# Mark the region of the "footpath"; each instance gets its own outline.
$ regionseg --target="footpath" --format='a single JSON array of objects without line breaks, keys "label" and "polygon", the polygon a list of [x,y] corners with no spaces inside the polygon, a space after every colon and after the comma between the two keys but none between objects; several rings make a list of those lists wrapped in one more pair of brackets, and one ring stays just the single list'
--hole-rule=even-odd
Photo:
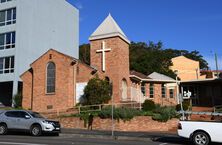
[{"label": "footpath", "polygon": [[68,135],[72,135],[81,137],[96,138],[102,138],[113,139],[111,138],[122,140],[148,140],[152,139],[154,140],[158,138],[177,138],[175,139],[179,138],[176,132],[128,132],[118,131],[114,131],[114,136],[112,136],[112,132],[110,131],[92,130],[77,129],[73,129],[63,128],[61,133],[63,136]]}]

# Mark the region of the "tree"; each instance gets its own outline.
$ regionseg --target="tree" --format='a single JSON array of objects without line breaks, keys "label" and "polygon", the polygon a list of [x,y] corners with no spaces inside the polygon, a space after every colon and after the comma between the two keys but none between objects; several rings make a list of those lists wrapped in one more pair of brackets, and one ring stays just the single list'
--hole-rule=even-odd
[{"label": "tree", "polygon": [[83,62],[89,65],[90,63],[90,45],[88,44],[83,44],[79,46],[79,59]]},{"label": "tree", "polygon": [[200,65],[200,69],[207,70],[209,69],[208,64],[206,60],[204,60],[202,55],[200,55],[198,51],[194,50],[195,51],[191,51],[191,52],[184,55],[185,56],[189,58],[194,60],[199,61]]},{"label": "tree", "polygon": [[22,97],[23,99],[22,94],[20,91],[19,94],[18,92],[15,96],[14,94],[14,103],[16,104],[14,104],[16,108],[22,107]]},{"label": "tree", "polygon": [[170,49],[164,49],[163,46],[162,42],[155,43],[150,41],[148,45],[144,42],[132,42],[130,46],[130,68],[131,70],[135,70],[142,73],[146,75],[148,75],[153,72],[156,72],[164,74],[173,78],[176,76],[169,67],[173,65],[172,64],[171,58],[183,55],[186,57],[200,62],[200,69],[204,69],[205,70],[209,69],[207,61],[203,59],[203,56],[199,54],[199,52],[195,50],[190,52],[186,50],[179,50],[168,48]]},{"label": "tree", "polygon": [[[172,63],[171,58],[183,55],[186,57],[200,62],[200,69],[208,70],[209,69],[208,64],[207,62],[199,52],[195,50],[190,52],[186,50],[178,50],[170,48],[164,49],[163,47],[163,43],[160,41],[156,43],[150,41],[148,44],[144,42],[131,42],[130,47],[129,45],[130,63],[130,70],[134,70],[142,73],[146,75],[148,75],[152,73],[152,72],[156,72],[164,74],[173,78],[177,77],[176,76],[172,70],[171,71],[170,66],[172,66]],[[87,64],[90,64],[90,45],[88,44],[84,44],[80,46],[79,58],[84,62]]]},{"label": "tree", "polygon": [[147,75],[151,74],[152,72],[156,72],[164,74],[169,76],[173,78],[175,78],[176,75],[174,74],[172,70],[170,70],[170,66],[172,65],[171,58],[163,49],[162,42],[155,43],[151,42],[148,43],[150,44],[147,44],[143,42],[137,42],[139,43],[132,42],[130,46],[130,68],[131,70],[135,70],[144,74]]},{"label": "tree", "polygon": [[83,100],[85,100],[81,103],[84,105],[92,105],[99,104],[108,103],[108,102],[111,98],[111,92],[112,88],[110,83],[108,81],[100,79],[100,78],[97,77],[90,79],[87,85],[84,90]]},{"label": "tree", "polygon": [[183,55],[184,56],[190,59],[194,60],[199,61],[200,65],[200,69],[204,70],[208,70],[209,69],[208,64],[206,60],[204,60],[203,56],[199,54],[199,51],[195,50],[190,52],[186,50],[182,50],[168,49],[163,50],[166,51],[166,52],[170,58],[171,58]]}]

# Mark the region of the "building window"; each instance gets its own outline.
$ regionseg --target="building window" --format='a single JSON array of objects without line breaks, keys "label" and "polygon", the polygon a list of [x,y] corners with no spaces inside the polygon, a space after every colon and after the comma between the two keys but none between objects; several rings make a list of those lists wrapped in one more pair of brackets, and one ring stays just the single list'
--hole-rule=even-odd
[{"label": "building window", "polygon": [[15,32],[10,32],[8,33],[0,34],[0,50],[8,49],[13,48],[15,48]]},{"label": "building window", "polygon": [[170,98],[174,98],[174,89],[170,89],[169,92],[170,90]]},{"label": "building window", "polygon": [[0,4],[1,3],[12,1],[13,0],[0,0]]},{"label": "building window", "polygon": [[16,22],[16,8],[12,8],[10,9],[5,10],[1,11],[0,12],[0,26],[10,25],[11,24],[15,24]]},{"label": "building window", "polygon": [[14,71],[14,56],[10,56],[12,57],[6,57],[0,58],[0,74],[2,74],[13,73]]},{"label": "building window", "polygon": [[162,98],[165,98],[166,96],[166,89],[164,84],[161,85],[162,94]]},{"label": "building window", "polygon": [[47,80],[46,93],[55,93],[55,64],[53,62],[49,62],[47,66]]},{"label": "building window", "polygon": [[141,86],[141,91],[144,97],[145,95],[146,97],[146,90],[145,83],[142,83]]},{"label": "building window", "polygon": [[150,95],[149,93],[150,97],[150,98],[154,98],[154,84],[151,83],[150,86]]}]

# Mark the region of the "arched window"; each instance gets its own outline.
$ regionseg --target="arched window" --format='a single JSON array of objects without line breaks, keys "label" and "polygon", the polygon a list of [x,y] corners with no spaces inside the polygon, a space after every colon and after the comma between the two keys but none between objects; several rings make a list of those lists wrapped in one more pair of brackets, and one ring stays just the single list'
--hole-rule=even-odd
[{"label": "arched window", "polygon": [[106,76],[105,78],[105,82],[106,80],[109,84],[110,80],[109,77]]},{"label": "arched window", "polygon": [[53,62],[49,62],[47,65],[47,76],[46,81],[47,79],[46,86],[46,93],[55,93],[55,64]]},{"label": "arched window", "polygon": [[126,101],[127,99],[127,82],[125,78],[122,80],[122,101]]}]

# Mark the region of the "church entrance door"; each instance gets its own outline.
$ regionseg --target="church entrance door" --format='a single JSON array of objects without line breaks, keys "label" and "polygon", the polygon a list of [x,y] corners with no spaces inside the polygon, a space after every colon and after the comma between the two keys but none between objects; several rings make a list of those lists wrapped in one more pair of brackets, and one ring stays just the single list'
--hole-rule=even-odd
[{"label": "church entrance door", "polygon": [[128,100],[127,99],[127,83],[125,79],[123,79],[122,82],[122,101]]}]

